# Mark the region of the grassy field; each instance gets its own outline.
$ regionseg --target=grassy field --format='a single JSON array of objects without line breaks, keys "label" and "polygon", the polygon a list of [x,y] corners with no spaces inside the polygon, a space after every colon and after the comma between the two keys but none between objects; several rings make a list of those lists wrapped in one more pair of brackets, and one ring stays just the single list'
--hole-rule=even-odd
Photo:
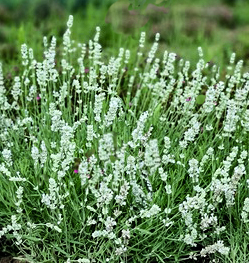
[{"label": "grassy field", "polygon": [[248,36],[249,20],[247,13],[249,6],[245,1],[182,1],[180,5],[172,1],[163,6],[158,2],[143,9],[129,10],[127,1],[108,2],[89,1],[82,6],[76,1],[26,1],[11,1],[0,5],[0,246],[0,262],[10,262],[14,258],[18,262],[50,263],[91,262],[148,262],[204,262],[247,263],[249,256],[248,249],[249,237],[249,167],[248,163],[249,141],[249,109]]}]

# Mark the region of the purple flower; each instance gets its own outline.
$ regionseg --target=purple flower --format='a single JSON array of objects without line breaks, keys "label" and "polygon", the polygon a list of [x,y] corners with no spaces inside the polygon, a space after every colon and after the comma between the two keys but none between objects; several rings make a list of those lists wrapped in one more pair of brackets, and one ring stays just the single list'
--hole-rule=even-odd
[{"label": "purple flower", "polygon": [[186,100],[187,102],[190,101],[191,101],[191,97],[188,97]]},{"label": "purple flower", "polygon": [[89,72],[89,68],[85,68],[85,73],[88,73]]},{"label": "purple flower", "polygon": [[78,173],[78,172],[77,168],[75,171],[74,169],[74,173]]},{"label": "purple flower", "polygon": [[42,98],[38,96],[36,98],[37,102],[38,101]]}]

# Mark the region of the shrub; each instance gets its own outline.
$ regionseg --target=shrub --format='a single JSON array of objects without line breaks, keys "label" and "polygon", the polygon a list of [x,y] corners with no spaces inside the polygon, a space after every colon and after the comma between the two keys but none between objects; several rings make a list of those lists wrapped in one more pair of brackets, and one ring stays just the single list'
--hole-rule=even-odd
[{"label": "shrub", "polygon": [[[241,73],[243,60],[235,64],[235,54],[232,54],[224,81],[220,75],[220,68],[204,62],[202,49],[198,48],[200,59],[191,73],[189,61],[177,58],[176,54],[165,51],[162,58],[156,57],[160,35],[156,33],[155,40],[148,54],[143,53],[146,34],[142,31],[137,52],[120,47],[117,57],[110,57],[108,64],[101,61],[102,51],[99,41],[100,27],[96,27],[96,36],[86,45],[71,40],[72,16],[70,16],[63,39],[63,51],[60,63],[56,62],[56,37],[52,38],[50,45],[44,36],[44,59],[41,63],[35,60],[32,49],[23,44],[21,48],[23,70],[21,76],[16,76],[11,86],[5,87],[2,67],[0,63],[0,136],[1,140],[0,171],[0,232],[2,250],[5,250],[6,240],[13,240],[13,245],[31,262],[177,262],[188,258],[192,260],[204,257],[212,259],[235,257],[231,235],[235,241],[247,243],[248,217],[248,192],[246,182],[248,170],[248,147],[249,113],[248,105],[249,73]],[[238,253],[235,262],[244,255]],[[239,248],[243,251],[243,243],[238,243]]]}]

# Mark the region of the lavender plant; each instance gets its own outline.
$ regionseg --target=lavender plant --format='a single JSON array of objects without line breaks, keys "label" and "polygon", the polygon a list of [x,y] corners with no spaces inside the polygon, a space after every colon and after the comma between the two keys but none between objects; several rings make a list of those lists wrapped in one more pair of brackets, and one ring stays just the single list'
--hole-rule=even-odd
[{"label": "lavender plant", "polygon": [[[144,50],[146,33],[142,31],[136,52],[120,47],[119,51],[107,63],[103,62],[100,41],[100,28],[96,27],[96,35],[87,43],[78,43],[70,38],[74,19],[70,15],[63,39],[63,52],[60,62],[55,63],[56,49],[56,37],[52,38],[51,43],[44,37],[44,60],[40,62],[35,59],[32,48],[23,43],[21,49],[23,70],[21,75],[15,77],[13,85],[5,87],[2,64],[0,64],[0,208],[0,230],[1,250],[6,250],[8,239],[29,262],[179,262],[183,260],[198,261],[206,257],[212,262],[245,262],[249,255],[245,248],[248,241],[249,196],[248,187],[249,73],[242,73],[243,60],[235,64],[235,54],[232,54],[225,78],[220,75],[220,68],[205,63],[202,49],[198,47],[199,61],[192,70],[190,62],[177,59],[176,54],[165,51],[162,58],[156,56],[161,34],[156,34],[155,41],[147,55]],[[136,57],[134,64],[131,58]]]}]

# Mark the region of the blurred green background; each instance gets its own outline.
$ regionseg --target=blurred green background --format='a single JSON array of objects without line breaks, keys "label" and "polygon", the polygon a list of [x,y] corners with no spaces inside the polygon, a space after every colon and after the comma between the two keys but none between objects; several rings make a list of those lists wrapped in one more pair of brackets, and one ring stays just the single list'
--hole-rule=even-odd
[{"label": "blurred green background", "polygon": [[0,59],[7,69],[4,74],[11,74],[13,70],[17,71],[20,60],[19,52],[21,44],[26,43],[33,48],[37,60],[42,59],[42,42],[43,36],[50,37],[56,35],[58,46],[62,43],[62,37],[65,30],[69,13],[74,15],[74,25],[72,31],[72,38],[84,44],[94,36],[96,26],[101,26],[101,34],[100,41],[107,58],[109,53],[116,55],[118,52],[117,48],[122,46],[132,48],[137,46],[140,32],[146,30],[147,34],[147,43],[153,43],[155,32],[160,32],[161,36],[160,43],[161,51],[166,50],[176,52],[178,56],[195,62],[198,58],[197,47],[202,46],[205,59],[221,66],[227,63],[232,52],[236,52],[236,59],[244,59],[245,70],[248,70],[249,62],[249,0],[243,0],[165,0],[145,1],[147,8],[132,10],[128,4],[134,0],[31,0],[0,0]]}]

